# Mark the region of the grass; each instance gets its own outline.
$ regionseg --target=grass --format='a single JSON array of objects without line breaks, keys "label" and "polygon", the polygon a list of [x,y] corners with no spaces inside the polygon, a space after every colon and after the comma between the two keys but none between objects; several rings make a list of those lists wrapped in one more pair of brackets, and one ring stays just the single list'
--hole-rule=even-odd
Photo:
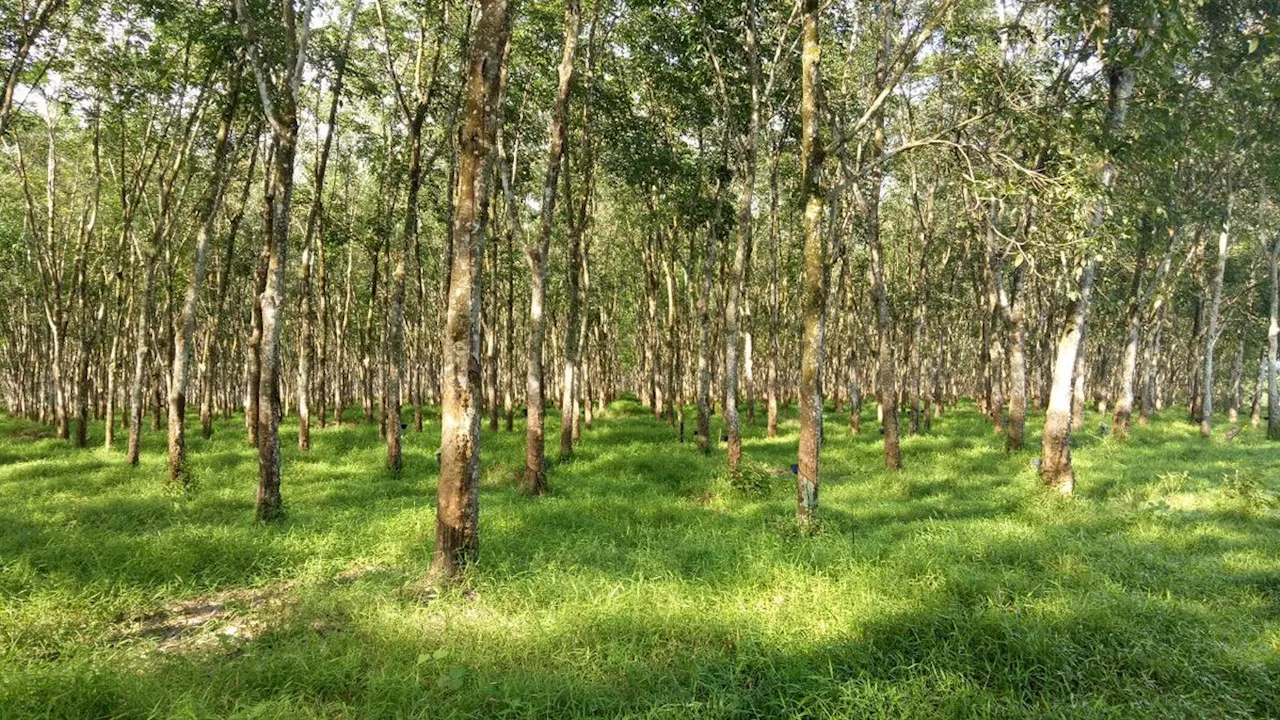
[{"label": "grass", "polygon": [[884,473],[875,430],[852,438],[840,415],[827,417],[819,535],[803,538],[794,532],[794,419],[776,440],[749,426],[744,450],[753,465],[745,481],[723,473],[723,448],[704,458],[632,402],[619,402],[584,437],[575,460],[551,467],[552,495],[536,500],[519,494],[512,479],[522,462],[523,433],[484,433],[481,562],[463,586],[423,605],[401,591],[425,573],[430,561],[438,423],[407,437],[403,476],[387,474],[376,428],[350,425],[315,432],[310,454],[291,450],[292,427],[285,427],[287,521],[267,528],[253,523],[256,459],[237,422],[220,423],[212,441],[189,440],[196,491],[184,494],[165,488],[162,434],[148,434],[140,468],[124,467],[121,452],[75,449],[28,422],[0,417],[0,717],[484,718],[1015,717],[1280,717],[1280,513],[1275,506],[1280,448],[1249,428],[1233,442],[1199,439],[1195,428],[1172,412],[1123,442],[1086,431],[1077,437],[1078,493],[1071,499],[1052,498],[1038,488],[1027,453],[1009,456],[972,407],[963,406],[905,444],[906,470]]}]

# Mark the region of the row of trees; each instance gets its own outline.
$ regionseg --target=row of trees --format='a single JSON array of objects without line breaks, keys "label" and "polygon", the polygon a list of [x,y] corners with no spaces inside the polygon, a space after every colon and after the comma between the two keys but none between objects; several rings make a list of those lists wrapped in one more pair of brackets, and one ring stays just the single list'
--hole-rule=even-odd
[{"label": "row of trees", "polygon": [[[361,419],[379,423],[391,471],[401,471],[404,434],[438,403],[442,426],[435,574],[447,578],[477,556],[480,424],[509,431],[526,415],[525,491],[548,491],[545,437],[547,396],[560,405],[558,456],[565,459],[611,398],[631,391],[684,442],[691,407],[694,443],[705,453],[722,437],[730,472],[740,471],[743,419],[776,435],[783,407],[798,404],[797,514],[806,527],[818,509],[823,413],[834,406],[859,433],[865,397],[875,398],[886,468],[902,468],[901,436],[926,431],[959,397],[971,395],[1013,452],[1027,445],[1029,410],[1044,408],[1040,474],[1050,488],[1072,492],[1071,438],[1089,404],[1108,414],[1117,437],[1165,406],[1182,404],[1207,438],[1225,404],[1229,423],[1275,408],[1277,337],[1277,18],[1265,3],[1243,0],[1070,3],[903,0],[888,3],[587,1],[305,0],[153,1],[25,0],[0,12],[4,86],[0,131],[7,170],[0,178],[0,288],[11,310],[0,319],[4,403],[85,447],[90,420],[104,420],[108,449],[126,432],[126,462],[137,464],[146,420],[169,431],[169,478],[187,483],[187,394],[198,404],[202,435],[241,407],[259,459],[258,519],[282,516],[280,418],[296,414],[298,450],[308,451],[313,427]],[[1280,413],[1269,412],[1269,435],[1280,438]]]}]

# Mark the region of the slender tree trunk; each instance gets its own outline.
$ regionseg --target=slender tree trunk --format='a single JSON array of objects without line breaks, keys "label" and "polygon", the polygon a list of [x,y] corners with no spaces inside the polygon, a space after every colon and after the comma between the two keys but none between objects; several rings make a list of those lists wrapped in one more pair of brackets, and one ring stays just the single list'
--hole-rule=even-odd
[{"label": "slender tree trunk", "polygon": [[[1074,491],[1075,479],[1070,450],[1071,436],[1073,376],[1077,366],[1077,355],[1080,350],[1095,273],[1095,264],[1093,258],[1085,258],[1082,263],[1076,299],[1067,315],[1059,338],[1053,369],[1049,402],[1042,439],[1041,479],[1044,484],[1064,494],[1069,494]],[[1109,145],[1123,127],[1129,101],[1133,92],[1135,78],[1133,68],[1118,65],[1107,68],[1109,91],[1103,142]],[[1099,232],[1106,214],[1109,191],[1114,182],[1116,168],[1110,156],[1110,146],[1101,173],[1102,195],[1098,198],[1089,221],[1088,234]]]},{"label": "slender tree trunk", "polygon": [[203,438],[207,440],[213,436],[214,388],[217,378],[216,371],[222,364],[215,359],[212,349],[223,326],[223,312],[231,280],[234,275],[234,250],[239,228],[242,222],[247,205],[257,161],[257,131],[250,136],[254,142],[248,168],[236,211],[230,221],[221,267],[211,324],[206,331],[201,354],[201,365],[205,367],[206,376],[209,380],[203,386],[200,412]]},{"label": "slender tree trunk", "polygon": [[[76,396],[77,424],[75,443],[80,449],[87,446],[89,410],[90,358],[97,344],[105,318],[110,287],[115,284],[114,278],[108,282],[92,320],[87,313],[88,301],[88,280],[85,268],[87,253],[82,253],[79,262],[77,293],[81,319],[80,338],[80,353],[77,361]],[[89,220],[85,226],[85,249],[96,231],[102,180],[100,156],[100,123],[95,122],[93,128],[93,186]],[[122,246],[117,253],[124,252],[128,249]]]},{"label": "slender tree trunk", "polygon": [[705,454],[710,452],[711,446],[710,426],[711,404],[711,378],[709,310],[717,240],[716,235],[719,231],[719,223],[713,223],[707,232],[707,238],[702,261],[702,271],[699,291],[696,303],[697,325],[698,338],[697,343],[697,422],[696,439],[699,451]]},{"label": "slender tree trunk", "polygon": [[241,69],[237,66],[230,86],[227,103],[222,115],[216,137],[211,183],[204,205],[202,223],[197,233],[195,255],[180,317],[181,330],[175,337],[168,398],[168,472],[170,481],[189,487],[189,478],[186,465],[185,431],[186,427],[186,395],[189,375],[188,368],[193,341],[199,292],[203,284],[207,257],[214,233],[225,186],[229,137],[238,101],[238,78]]},{"label": "slender tree trunk", "polygon": [[1271,440],[1280,440],[1280,385],[1277,380],[1278,351],[1280,351],[1280,277],[1278,277],[1278,263],[1280,263],[1280,232],[1272,242],[1268,259],[1270,288],[1271,294],[1270,303],[1266,365],[1268,396],[1268,416],[1267,437]]},{"label": "slender tree trunk", "polygon": [[390,307],[389,332],[390,376],[386,382],[387,390],[385,427],[387,451],[386,462],[390,471],[398,473],[403,468],[401,420],[402,399],[401,393],[405,380],[405,327],[404,310],[406,294],[406,275],[408,259],[411,249],[415,247],[418,223],[418,199],[421,181],[421,136],[428,106],[420,102],[409,120],[408,153],[408,197],[405,210],[405,223],[395,255],[395,263],[392,275],[392,291]]},{"label": "slender tree trunk", "polygon": [[1241,330],[1237,350],[1232,364],[1228,402],[1229,400],[1228,416],[1229,422],[1235,425],[1239,420],[1239,411],[1243,396],[1243,380],[1245,349],[1245,333]]},{"label": "slender tree trunk", "polygon": [[[728,465],[731,471],[738,467],[741,457],[741,430],[738,407],[739,379],[738,371],[739,307],[745,291],[745,281],[749,270],[753,240],[752,208],[756,175],[756,144],[759,122],[759,68],[756,44],[755,0],[745,0],[745,38],[751,95],[748,125],[744,138],[736,243],[725,311],[725,402],[724,415],[728,441]],[[754,422],[754,406],[750,372],[750,359],[748,354],[747,393]]]},{"label": "slender tree trunk", "polygon": [[[559,456],[562,461],[572,457],[576,425],[578,421],[576,402],[580,384],[582,301],[581,285],[585,266],[583,247],[593,186],[593,164],[590,128],[590,102],[583,100],[581,135],[581,158],[583,169],[579,191],[580,195],[576,209],[569,189],[570,172],[565,171],[566,201],[570,205],[566,273],[566,288],[567,300],[564,349],[563,384],[561,391],[561,426]],[[589,40],[586,65],[588,78],[593,77],[594,59],[594,22]]]},{"label": "slender tree trunk", "polygon": [[801,195],[805,200],[804,220],[803,339],[800,380],[800,431],[797,480],[797,519],[803,533],[813,531],[819,502],[819,462],[822,437],[823,401],[821,382],[824,337],[826,274],[822,228],[824,193],[821,183],[823,148],[819,125],[821,85],[819,29],[819,3],[815,0],[802,0],[801,9],[803,21],[802,29],[801,168]]},{"label": "slender tree trunk", "polygon": [[1205,438],[1211,437],[1214,387],[1214,356],[1219,333],[1219,327],[1221,300],[1229,242],[1230,230],[1231,200],[1228,196],[1227,218],[1219,234],[1218,245],[1218,253],[1212,291],[1212,295],[1204,344],[1202,387],[1203,396],[1200,423],[1200,435]]},{"label": "slender tree trunk", "polygon": [[[253,294],[250,300],[251,306],[251,322],[250,335],[247,343],[246,366],[246,392],[245,417],[248,442],[256,447],[258,443],[258,420],[261,404],[260,386],[262,363],[261,347],[263,331],[261,297],[266,288],[268,264],[268,248],[265,243],[258,259],[253,285]],[[264,225],[266,233],[270,233],[272,200],[269,194],[265,199],[267,214]]]},{"label": "slender tree trunk", "polygon": [[776,437],[778,433],[779,389],[779,355],[780,351],[779,330],[779,263],[780,241],[779,214],[779,164],[780,150],[776,142],[773,149],[774,158],[770,178],[770,251],[769,315],[769,354],[767,366],[767,435],[771,438]]},{"label": "slender tree trunk", "polygon": [[[546,291],[545,286],[549,248],[553,225],[557,189],[567,128],[568,102],[580,24],[580,11],[578,0],[567,0],[565,8],[565,34],[558,74],[557,93],[548,135],[549,147],[546,174],[543,185],[540,230],[536,243],[528,246],[527,257],[530,268],[530,315],[527,356],[526,389],[527,410],[525,467],[523,489],[527,494],[540,495],[547,491],[544,444],[545,389],[543,383],[543,348],[545,332],[544,311]],[[505,0],[486,0],[498,4],[506,12]]]},{"label": "slender tree trunk", "polygon": [[1126,341],[1122,360],[1121,375],[1121,387],[1115,404],[1112,427],[1112,433],[1117,437],[1127,437],[1130,433],[1130,423],[1134,401],[1134,392],[1141,334],[1141,328],[1144,263],[1146,246],[1146,237],[1141,238],[1131,289],[1126,322]]},{"label": "slender tree trunk", "polygon": [[[1025,262],[1014,268],[1007,326],[1009,343],[1009,411],[1006,450],[1010,452],[1019,452],[1024,448],[1027,411],[1027,387],[1025,345],[1025,316],[1023,287],[1025,270]],[[941,398],[934,398],[940,408]]]},{"label": "slender tree trunk", "polygon": [[[313,179],[313,199],[307,215],[300,268],[301,278],[300,287],[301,299],[297,377],[298,449],[305,452],[311,448],[311,419],[310,404],[315,341],[315,290],[313,277],[313,268],[317,251],[317,233],[324,210],[324,188],[331,147],[337,131],[337,116],[344,85],[347,49],[351,40],[357,5],[341,51],[337,58],[327,119],[327,131],[319,152]],[[321,423],[323,427],[323,392],[321,392]],[[325,333],[322,325],[320,332]]]},{"label": "slender tree trunk", "polygon": [[1267,347],[1264,346],[1257,363],[1258,371],[1255,386],[1255,391],[1252,399],[1250,417],[1250,423],[1253,428],[1258,428],[1261,424],[1261,400],[1266,386],[1267,376],[1266,369],[1267,351]]},{"label": "slender tree trunk", "polygon": [[154,245],[140,250],[141,270],[143,277],[139,306],[139,311],[134,340],[134,370],[130,390],[130,397],[128,431],[127,462],[135,467],[139,463],[142,423],[142,419],[145,412],[143,393],[147,357],[149,353],[149,332],[152,318],[155,266],[156,255]]}]

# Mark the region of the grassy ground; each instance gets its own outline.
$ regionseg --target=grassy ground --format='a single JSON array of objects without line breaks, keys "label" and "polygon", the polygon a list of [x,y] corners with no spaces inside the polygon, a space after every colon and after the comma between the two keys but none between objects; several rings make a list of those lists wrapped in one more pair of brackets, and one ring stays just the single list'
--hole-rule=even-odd
[{"label": "grassy ground", "polygon": [[[1028,453],[1008,457],[972,408],[951,412],[930,433],[904,442],[907,469],[895,476],[882,471],[876,432],[852,438],[840,416],[828,417],[819,536],[795,536],[792,475],[760,473],[760,494],[737,491],[722,474],[723,449],[704,459],[632,403],[620,403],[585,436],[576,460],[553,467],[551,497],[522,498],[511,481],[522,457],[523,433],[484,433],[482,561],[465,586],[423,605],[401,592],[429,566],[438,424],[407,438],[405,473],[399,479],[383,471],[383,447],[369,425],[317,431],[310,454],[285,451],[287,522],[260,528],[251,519],[257,460],[235,422],[219,425],[213,441],[190,440],[197,490],[188,497],[164,488],[163,437],[148,434],[141,468],[124,468],[121,453],[73,449],[26,422],[0,418],[0,717],[920,717],[1280,717],[1280,516],[1272,494],[1280,485],[1280,449],[1249,429],[1233,442],[1202,440],[1173,412],[1124,443],[1098,437],[1096,417],[1077,439],[1078,494],[1069,500],[1047,497],[1036,485]],[[747,456],[766,470],[784,470],[793,461],[797,427],[791,420],[776,440],[748,427]]]}]

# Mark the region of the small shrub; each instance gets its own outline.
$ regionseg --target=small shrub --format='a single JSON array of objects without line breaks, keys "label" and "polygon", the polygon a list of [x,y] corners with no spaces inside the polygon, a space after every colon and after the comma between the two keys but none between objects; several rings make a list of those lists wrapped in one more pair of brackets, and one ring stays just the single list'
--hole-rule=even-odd
[{"label": "small shrub", "polygon": [[1256,474],[1249,472],[1242,473],[1238,468],[1229,473],[1224,473],[1223,478],[1222,492],[1227,499],[1235,501],[1250,511],[1261,510],[1271,505],[1274,498],[1263,486]]},{"label": "small shrub", "polygon": [[737,468],[726,472],[725,478],[730,488],[741,495],[751,497],[762,497],[769,494],[774,484],[774,477],[766,467],[759,463],[748,461],[742,461]]}]

